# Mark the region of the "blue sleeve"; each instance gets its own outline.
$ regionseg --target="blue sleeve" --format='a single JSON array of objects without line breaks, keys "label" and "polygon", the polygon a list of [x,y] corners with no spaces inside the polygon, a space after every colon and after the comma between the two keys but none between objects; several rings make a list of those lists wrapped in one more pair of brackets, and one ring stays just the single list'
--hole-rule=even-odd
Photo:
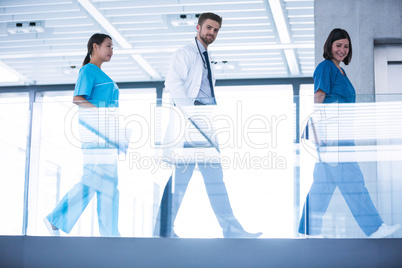
[{"label": "blue sleeve", "polygon": [[332,84],[331,79],[332,76],[331,63],[326,60],[319,64],[314,72],[313,78],[314,80],[314,92],[317,92],[319,88],[320,89],[326,93],[327,95],[331,93]]},{"label": "blue sleeve", "polygon": [[74,92],[74,96],[82,96],[87,99],[89,99],[91,95],[93,87],[94,87],[95,76],[90,72],[89,68],[84,68],[87,66],[83,66],[80,70],[78,78],[76,83]]}]

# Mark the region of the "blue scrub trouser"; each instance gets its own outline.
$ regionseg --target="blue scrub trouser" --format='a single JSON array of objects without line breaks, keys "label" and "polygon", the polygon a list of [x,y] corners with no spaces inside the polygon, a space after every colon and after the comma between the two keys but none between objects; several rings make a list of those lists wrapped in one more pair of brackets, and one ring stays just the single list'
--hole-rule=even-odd
[{"label": "blue scrub trouser", "polygon": [[[220,163],[199,163],[198,166],[203,177],[206,189],[210,202],[212,208],[223,231],[223,236],[229,236],[232,232],[244,231],[241,225],[235,217],[232,210],[223,178],[223,171]],[[171,225],[172,227],[180,207],[188,185],[192,176],[196,164],[179,164],[175,166],[174,183],[174,192],[172,198]]]},{"label": "blue scrub trouser", "polygon": [[346,163],[339,163],[335,166],[320,162],[315,165],[314,174],[314,180],[304,206],[299,228],[299,233],[303,234],[318,235],[321,233],[322,219],[328,207],[334,191],[338,187],[355,219],[364,233],[368,236],[377,230],[383,222],[364,184],[364,179],[361,170],[356,162]]},{"label": "blue scrub trouser", "polygon": [[99,226],[99,229],[101,236],[120,236],[118,229],[118,219],[119,197],[119,192],[116,188],[114,195],[110,196],[85,185],[81,182],[79,182],[69,191],[57,205],[53,211],[47,217],[48,221],[64,232],[69,233],[96,192],[97,196],[97,210]]}]

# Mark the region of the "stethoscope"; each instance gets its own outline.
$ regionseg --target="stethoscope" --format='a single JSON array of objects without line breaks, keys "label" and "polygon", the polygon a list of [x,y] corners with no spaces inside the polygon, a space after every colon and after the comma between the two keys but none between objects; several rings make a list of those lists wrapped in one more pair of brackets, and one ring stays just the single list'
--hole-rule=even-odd
[{"label": "stethoscope", "polygon": [[207,65],[205,60],[201,52],[199,47],[197,38],[195,36],[195,41],[197,48],[199,52],[199,54],[203,62],[205,70],[206,68],[207,70]]}]

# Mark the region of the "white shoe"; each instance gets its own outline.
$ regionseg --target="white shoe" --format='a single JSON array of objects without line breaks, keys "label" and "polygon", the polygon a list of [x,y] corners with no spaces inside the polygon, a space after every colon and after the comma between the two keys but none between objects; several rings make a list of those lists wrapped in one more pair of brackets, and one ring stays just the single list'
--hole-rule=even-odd
[{"label": "white shoe", "polygon": [[401,224],[389,225],[383,223],[378,229],[378,230],[373,233],[368,237],[371,238],[384,238],[389,236],[398,230],[401,226]]},{"label": "white shoe", "polygon": [[51,236],[60,236],[60,233],[58,228],[52,224],[51,224],[47,218],[46,216],[43,220]]}]

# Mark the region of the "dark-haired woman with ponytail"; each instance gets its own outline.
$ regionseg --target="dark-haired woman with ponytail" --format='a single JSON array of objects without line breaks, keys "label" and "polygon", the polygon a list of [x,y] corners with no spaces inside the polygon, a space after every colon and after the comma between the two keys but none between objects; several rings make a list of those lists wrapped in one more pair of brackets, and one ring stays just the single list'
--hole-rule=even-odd
[{"label": "dark-haired woman with ponytail", "polygon": [[118,106],[119,90],[115,82],[101,70],[101,65],[105,62],[109,62],[113,54],[113,43],[110,36],[104,34],[96,33],[89,39],[87,47],[88,51],[85,58],[76,83],[73,100],[80,108],[79,114],[80,122],[80,135],[82,144],[84,168],[82,178],[63,198],[49,215],[44,218],[44,222],[52,235],[59,235],[59,230],[69,234],[93,196],[97,194],[97,208],[99,231],[102,236],[119,236],[118,225],[119,192],[117,188],[117,146],[101,133],[116,131],[116,124],[106,123],[106,129],[101,129],[101,119],[99,111],[115,111]]}]

